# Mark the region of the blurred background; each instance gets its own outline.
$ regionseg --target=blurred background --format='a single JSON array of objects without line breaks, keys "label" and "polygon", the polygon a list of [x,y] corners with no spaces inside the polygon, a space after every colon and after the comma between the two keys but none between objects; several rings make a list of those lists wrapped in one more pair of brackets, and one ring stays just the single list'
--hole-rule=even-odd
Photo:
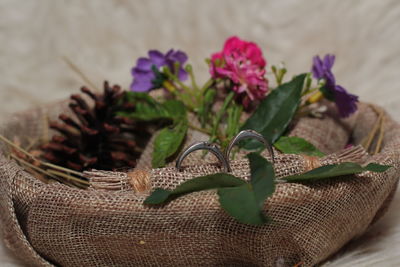
[{"label": "blurred background", "polygon": [[[334,71],[338,82],[352,93],[360,96],[360,100],[373,102],[384,106],[391,115],[400,119],[400,1],[368,0],[336,1],[288,0],[282,1],[204,0],[200,1],[168,0],[127,1],[121,0],[100,1],[92,0],[81,1],[43,0],[0,0],[0,120],[7,118],[7,114],[67,97],[78,90],[85,83],[64,60],[68,59],[99,88],[105,79],[127,88],[132,80],[130,70],[138,57],[146,55],[149,49],[157,49],[164,52],[171,48],[183,50],[189,55],[189,62],[194,66],[199,82],[207,80],[208,72],[204,59],[220,49],[228,36],[236,35],[243,39],[256,42],[262,49],[269,65],[285,62],[290,75],[310,70],[312,57],[317,54],[333,53],[337,56]],[[397,196],[388,214],[363,237],[327,265],[336,266],[399,266],[400,262],[397,253],[400,248],[400,216],[396,213],[400,208],[400,198]],[[18,264],[3,247],[0,254],[0,266],[14,266]]]}]

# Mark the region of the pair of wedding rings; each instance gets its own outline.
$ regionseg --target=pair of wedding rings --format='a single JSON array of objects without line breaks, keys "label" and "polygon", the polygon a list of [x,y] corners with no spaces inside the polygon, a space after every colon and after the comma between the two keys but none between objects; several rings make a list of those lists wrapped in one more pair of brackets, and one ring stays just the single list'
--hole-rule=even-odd
[{"label": "pair of wedding rings", "polygon": [[274,163],[274,153],[272,147],[262,135],[257,132],[253,130],[243,130],[236,135],[231,141],[227,147],[224,154],[216,144],[210,143],[206,141],[195,142],[183,151],[178,157],[176,163],[176,167],[178,171],[181,171],[182,169],[181,165],[184,159],[191,153],[198,150],[206,150],[212,152],[216,156],[225,172],[231,172],[231,168],[229,160],[231,151],[234,146],[238,144],[241,140],[250,138],[255,139],[264,144],[269,151],[272,159],[272,163]]}]

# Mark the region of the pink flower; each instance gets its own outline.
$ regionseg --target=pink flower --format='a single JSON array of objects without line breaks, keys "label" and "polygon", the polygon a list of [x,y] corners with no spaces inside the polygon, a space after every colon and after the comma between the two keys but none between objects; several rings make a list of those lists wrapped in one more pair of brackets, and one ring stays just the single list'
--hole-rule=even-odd
[{"label": "pink flower", "polygon": [[239,96],[242,100],[242,102],[245,107],[255,100],[263,99],[268,91],[268,80],[264,77],[266,62],[263,57],[261,49],[255,43],[244,41],[235,36],[233,36],[226,40],[222,51],[212,55],[211,60],[210,72],[213,78],[229,78],[233,83],[233,89]]}]

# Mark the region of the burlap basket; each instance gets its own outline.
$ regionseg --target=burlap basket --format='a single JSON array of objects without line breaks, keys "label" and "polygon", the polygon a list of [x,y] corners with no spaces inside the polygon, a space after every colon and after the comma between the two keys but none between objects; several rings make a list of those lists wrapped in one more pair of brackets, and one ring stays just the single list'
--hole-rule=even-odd
[{"label": "burlap basket", "polygon": [[[333,110],[323,119],[304,118],[296,122],[290,133],[307,139],[328,155],[320,160],[320,165],[344,161],[353,161],[361,163],[376,162],[394,166],[384,173],[365,173],[306,184],[279,183],[273,196],[266,201],[265,210],[274,222],[263,226],[251,226],[239,223],[229,216],[220,208],[215,191],[194,193],[178,199],[163,207],[148,207],[141,204],[149,192],[136,192],[130,183],[132,178],[143,179],[144,188],[173,188],[183,181],[199,175],[214,173],[220,171],[213,158],[204,160],[194,155],[188,158],[183,172],[178,172],[172,167],[153,169],[148,168],[151,144],[143,155],[138,168],[146,171],[134,171],[129,173],[92,171],[86,174],[92,179],[92,186],[87,190],[75,189],[58,183],[44,184],[21,169],[16,163],[6,158],[7,148],[2,145],[0,156],[0,206],[5,242],[14,252],[30,266],[262,266],[292,266],[300,262],[307,266],[318,264],[337,251],[349,241],[359,236],[385,212],[396,190],[400,168],[400,126],[385,114],[384,117],[382,151],[372,157],[359,146],[349,149],[343,149],[350,138],[358,145],[377,123],[377,112],[369,105],[361,103],[357,114],[346,120],[337,120]],[[30,137],[40,137],[45,131],[43,116],[55,116],[63,109],[63,105],[53,105],[13,116],[1,126],[0,133],[11,139],[18,135],[23,142]],[[310,158],[298,155],[277,155],[275,170],[278,176],[299,173],[310,169]],[[233,173],[248,180],[249,170],[247,160],[242,158],[232,162]],[[198,133],[192,132],[187,142],[204,138]]]}]

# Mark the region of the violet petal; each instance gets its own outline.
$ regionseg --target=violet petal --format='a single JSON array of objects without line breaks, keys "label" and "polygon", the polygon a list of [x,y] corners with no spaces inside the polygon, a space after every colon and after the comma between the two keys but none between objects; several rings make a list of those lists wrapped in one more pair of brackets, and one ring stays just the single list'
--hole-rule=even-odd
[{"label": "violet petal", "polygon": [[174,59],[172,60],[177,61],[181,63],[181,65],[187,61],[188,59],[187,55],[185,55],[187,54],[179,50],[177,51],[173,53],[172,52],[171,59]]},{"label": "violet petal", "polygon": [[342,86],[338,85],[336,85],[334,90],[335,96],[335,102],[337,106],[340,116],[344,118],[347,117],[356,111],[357,109],[358,96],[348,93]]},{"label": "violet petal", "polygon": [[166,64],[165,58],[163,54],[159,51],[155,50],[150,50],[148,53],[150,60],[152,63],[153,64],[157,66],[155,67],[160,67]]},{"label": "violet petal", "polygon": [[178,76],[179,80],[184,81],[188,79],[188,73],[182,68],[180,68],[179,71]]},{"label": "violet petal", "polygon": [[325,72],[323,76],[323,77],[326,81],[326,86],[329,88],[333,89],[335,87],[336,83],[335,77],[331,71],[330,69],[326,71]]},{"label": "violet petal", "polygon": [[151,68],[152,64],[153,64],[151,60],[147,58],[142,57],[137,60],[136,66],[135,68],[142,70],[148,71],[152,69]]},{"label": "violet petal", "polygon": [[318,57],[320,56],[314,56],[313,59],[313,64],[312,69],[313,77],[317,79],[319,79],[323,78],[323,74],[324,70],[323,69],[323,65],[322,60]]},{"label": "violet petal", "polygon": [[323,62],[323,64],[326,69],[326,70],[330,70],[333,66],[335,61],[335,56],[331,54],[326,54],[328,55],[325,55]]},{"label": "violet petal", "polygon": [[134,81],[131,85],[131,90],[139,92],[143,92],[148,91],[153,88],[152,80],[155,79],[155,74],[151,71],[143,72],[145,71],[137,70],[135,67],[133,70]]},{"label": "violet petal", "polygon": [[169,49],[167,53],[166,53],[164,57],[168,60],[169,58],[170,60],[174,52],[174,49],[170,49],[170,51]]}]

